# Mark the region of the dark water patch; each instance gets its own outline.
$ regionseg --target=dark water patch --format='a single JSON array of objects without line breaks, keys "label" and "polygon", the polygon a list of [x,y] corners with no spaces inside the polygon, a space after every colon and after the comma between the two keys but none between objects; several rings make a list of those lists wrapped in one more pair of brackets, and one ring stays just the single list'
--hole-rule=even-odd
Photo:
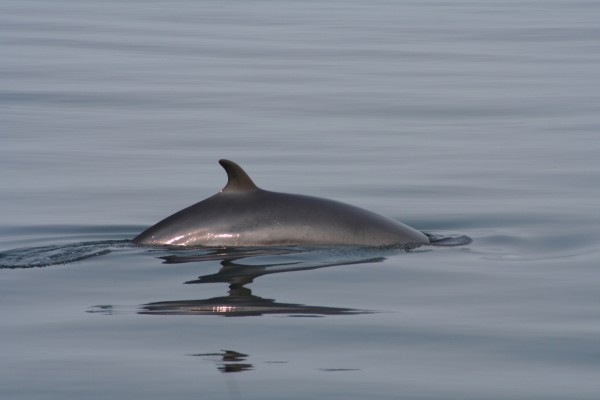
[{"label": "dark water patch", "polygon": [[[220,352],[192,354],[190,356],[203,358],[201,359],[205,361],[211,361],[215,363],[219,371],[223,373],[231,373],[249,371],[254,370],[257,366],[255,361],[251,363],[249,361],[250,355],[231,350],[221,350]],[[288,361],[264,361],[263,364],[288,364]]]},{"label": "dark water patch", "polygon": [[328,372],[340,372],[357,371],[361,371],[361,369],[355,368],[320,368],[319,371]]}]

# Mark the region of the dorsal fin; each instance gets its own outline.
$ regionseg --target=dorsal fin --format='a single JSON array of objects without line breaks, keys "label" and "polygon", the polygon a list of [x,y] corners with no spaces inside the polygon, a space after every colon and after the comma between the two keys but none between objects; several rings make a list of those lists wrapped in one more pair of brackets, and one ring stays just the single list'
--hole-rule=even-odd
[{"label": "dorsal fin", "polygon": [[218,161],[223,168],[224,168],[228,176],[228,181],[226,185],[221,192],[241,192],[248,191],[257,190],[258,188],[251,179],[241,167],[237,164],[229,160],[222,159]]}]

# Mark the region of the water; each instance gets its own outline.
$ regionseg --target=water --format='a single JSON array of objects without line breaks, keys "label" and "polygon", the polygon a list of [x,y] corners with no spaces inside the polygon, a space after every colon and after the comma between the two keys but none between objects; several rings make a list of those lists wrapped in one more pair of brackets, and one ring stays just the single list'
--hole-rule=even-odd
[{"label": "water", "polygon": [[[596,399],[600,390],[599,232],[600,124],[600,5],[587,1],[335,1],[122,2],[6,0],[0,1],[0,248],[6,268],[0,269],[0,397],[14,399],[194,399],[334,399]],[[198,250],[194,253],[134,247],[126,241],[167,215],[217,192],[226,182],[218,158],[229,158],[241,164],[258,185],[271,190],[315,195],[348,202],[400,220],[420,230],[448,236],[469,235],[474,243],[455,247],[424,247],[415,251],[333,248],[226,254]]]}]

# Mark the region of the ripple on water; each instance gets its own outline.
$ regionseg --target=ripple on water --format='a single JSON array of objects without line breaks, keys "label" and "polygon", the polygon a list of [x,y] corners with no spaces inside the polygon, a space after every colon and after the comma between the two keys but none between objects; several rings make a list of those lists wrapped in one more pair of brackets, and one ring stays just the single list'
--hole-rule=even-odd
[{"label": "ripple on water", "polygon": [[42,267],[61,264],[66,264],[110,253],[114,248],[126,246],[130,243],[128,240],[111,240],[107,241],[98,241],[74,243],[63,245],[53,245],[23,248],[10,250],[0,253],[0,268],[29,268]]}]

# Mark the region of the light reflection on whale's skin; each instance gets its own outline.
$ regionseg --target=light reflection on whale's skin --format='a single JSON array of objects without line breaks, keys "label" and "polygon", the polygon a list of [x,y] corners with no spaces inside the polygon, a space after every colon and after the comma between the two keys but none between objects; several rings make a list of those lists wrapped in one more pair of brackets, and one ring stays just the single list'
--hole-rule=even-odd
[{"label": "light reflection on whale's skin", "polygon": [[[99,240],[60,244],[52,244],[40,246],[17,248],[0,252],[0,269],[18,269],[44,267],[69,264],[108,254],[114,251],[133,250],[138,247],[128,240]],[[427,251],[427,247],[416,250],[404,247],[390,246],[386,247],[336,246],[327,247],[321,246],[313,246],[307,247],[299,246],[216,248],[198,247],[181,250],[181,246],[155,246],[147,251],[152,252],[170,250],[178,253],[168,256],[160,257],[170,264],[217,260],[234,259],[254,256],[279,255],[312,252],[317,249],[322,249],[321,255],[328,256],[332,249],[338,248],[353,249],[363,251],[383,251],[388,250]],[[434,233],[423,233],[429,238],[431,246],[446,247],[469,245],[473,240],[466,235],[452,236],[446,236]]]}]

